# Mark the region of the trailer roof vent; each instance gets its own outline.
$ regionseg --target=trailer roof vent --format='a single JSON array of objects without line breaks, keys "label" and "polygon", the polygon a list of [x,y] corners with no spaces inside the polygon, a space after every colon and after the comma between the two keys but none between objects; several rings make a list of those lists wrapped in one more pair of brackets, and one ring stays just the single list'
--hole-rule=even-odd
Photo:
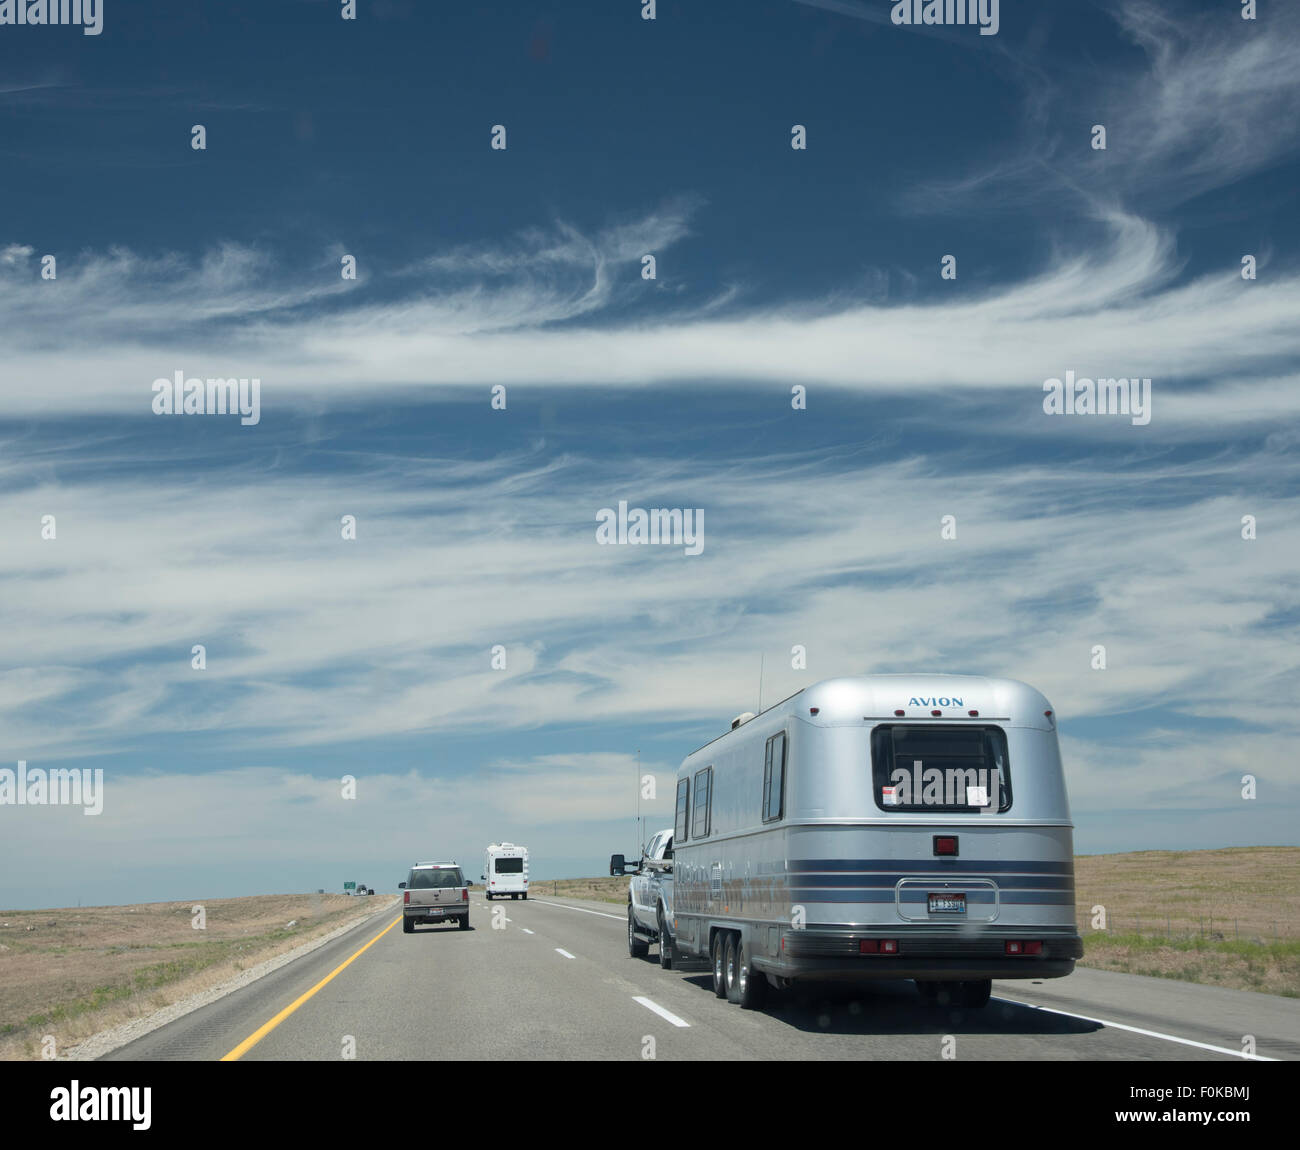
[{"label": "trailer roof vent", "polygon": [[731,729],[734,730],[744,723],[754,718],[755,714],[752,712],[745,712],[732,719],[731,723]]}]

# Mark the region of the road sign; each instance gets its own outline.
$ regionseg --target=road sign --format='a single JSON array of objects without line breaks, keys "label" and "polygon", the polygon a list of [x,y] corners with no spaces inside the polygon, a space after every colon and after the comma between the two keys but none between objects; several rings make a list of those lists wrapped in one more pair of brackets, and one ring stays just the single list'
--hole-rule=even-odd
[{"label": "road sign", "polygon": [[347,890],[351,889],[355,889],[357,885],[355,881],[349,881],[343,883],[343,889]]}]

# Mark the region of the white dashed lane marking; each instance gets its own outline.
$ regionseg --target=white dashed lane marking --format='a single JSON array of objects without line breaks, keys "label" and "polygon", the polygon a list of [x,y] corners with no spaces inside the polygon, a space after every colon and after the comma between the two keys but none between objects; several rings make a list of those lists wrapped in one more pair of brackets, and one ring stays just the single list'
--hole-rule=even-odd
[{"label": "white dashed lane marking", "polygon": [[676,1027],[683,1028],[689,1028],[690,1024],[647,997],[641,996],[635,996],[634,1001],[640,1004],[658,1015]]}]

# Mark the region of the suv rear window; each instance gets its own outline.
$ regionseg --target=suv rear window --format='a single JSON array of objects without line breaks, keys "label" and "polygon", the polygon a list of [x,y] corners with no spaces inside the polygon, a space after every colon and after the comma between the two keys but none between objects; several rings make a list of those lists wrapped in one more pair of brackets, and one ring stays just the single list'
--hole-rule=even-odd
[{"label": "suv rear window", "polygon": [[438,869],[412,869],[408,881],[408,889],[433,889],[465,886],[461,870],[457,868],[440,868]]},{"label": "suv rear window", "polygon": [[[880,725],[873,730],[871,742],[874,798],[879,809],[898,811],[1006,811],[1011,807],[1012,795],[1005,733],[998,727],[927,725]],[[979,802],[981,788],[985,802]]]}]

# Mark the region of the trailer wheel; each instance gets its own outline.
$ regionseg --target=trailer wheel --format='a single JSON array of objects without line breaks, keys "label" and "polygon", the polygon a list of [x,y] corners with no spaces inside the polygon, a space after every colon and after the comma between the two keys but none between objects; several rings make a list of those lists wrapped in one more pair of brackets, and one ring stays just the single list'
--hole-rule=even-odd
[{"label": "trailer wheel", "polygon": [[744,1010],[759,1009],[763,1004],[767,987],[766,975],[752,967],[748,950],[742,941],[737,945],[737,995],[735,999]]},{"label": "trailer wheel", "polygon": [[661,905],[658,910],[658,942],[659,964],[662,969],[669,970],[673,967],[673,945]]},{"label": "trailer wheel", "polygon": [[629,901],[628,908],[628,945],[630,958],[642,958],[648,953],[648,944],[637,935],[635,927],[635,919],[632,905]]},{"label": "trailer wheel", "polygon": [[973,1009],[978,1009],[986,1006],[991,996],[991,979],[962,981],[959,985],[958,1000],[961,1006]]},{"label": "trailer wheel", "polygon": [[942,1009],[951,1009],[965,1006],[965,983],[960,981],[942,980],[918,984],[927,1006]]},{"label": "trailer wheel", "polygon": [[404,933],[414,933],[415,924],[413,920],[409,918],[403,918],[403,929]]},{"label": "trailer wheel", "polygon": [[726,932],[715,932],[712,942],[711,953],[713,972],[713,987],[716,998],[726,998],[725,969],[725,958]]},{"label": "trailer wheel", "polygon": [[737,932],[728,932],[725,947],[725,981],[727,1001],[734,1004],[740,1001],[739,969],[740,965],[740,940]]}]

